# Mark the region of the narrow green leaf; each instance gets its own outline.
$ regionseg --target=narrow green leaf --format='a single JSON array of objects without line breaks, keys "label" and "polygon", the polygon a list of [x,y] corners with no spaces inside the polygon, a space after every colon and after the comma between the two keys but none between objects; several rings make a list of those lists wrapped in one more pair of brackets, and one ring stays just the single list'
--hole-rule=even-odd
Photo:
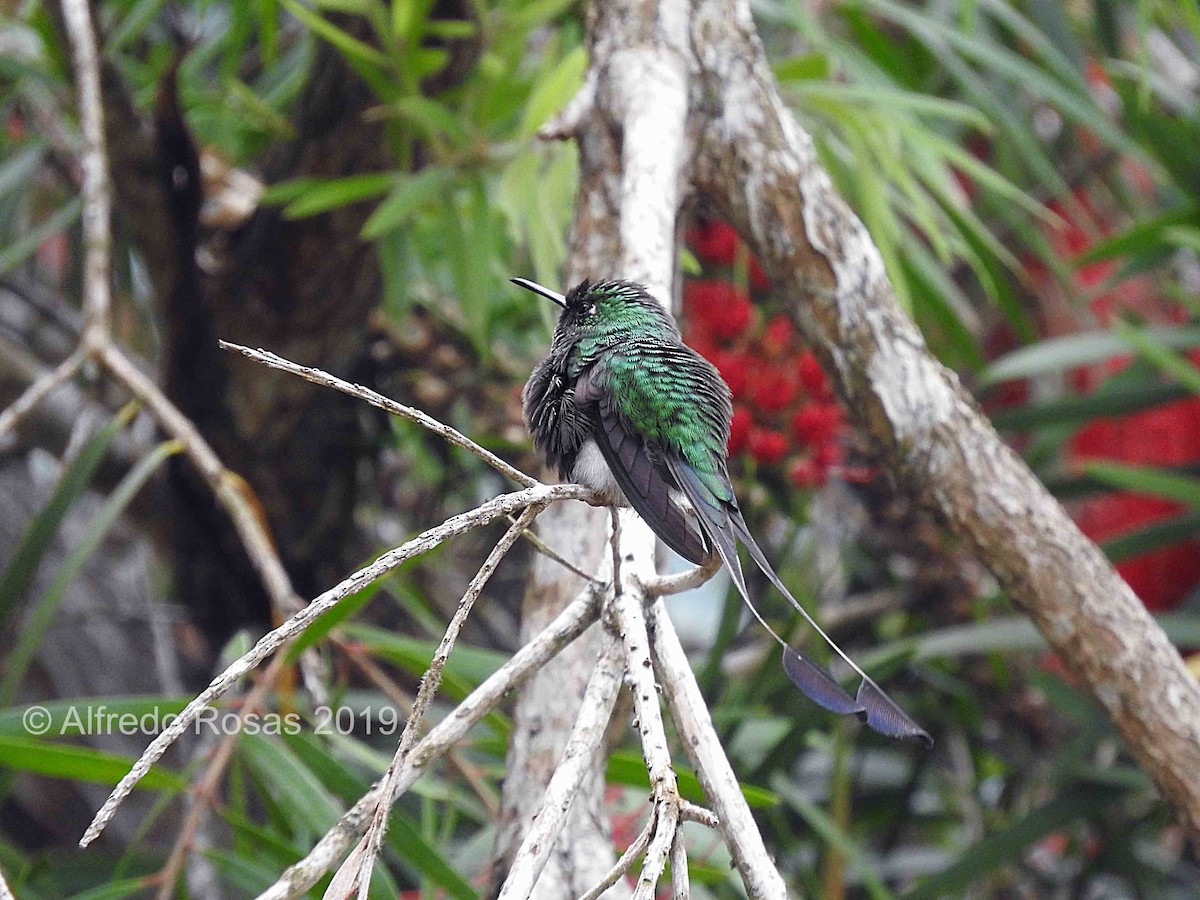
[{"label": "narrow green leaf", "polygon": [[1006,864],[1018,862],[1031,844],[1047,835],[1065,828],[1079,819],[1095,815],[1111,804],[1118,793],[1084,784],[1077,784],[1066,789],[1049,803],[1018,818],[1006,827],[988,834],[985,839],[965,851],[959,858],[937,874],[919,883],[916,888],[903,895],[903,900],[930,900],[958,895],[992,871]]},{"label": "narrow green leaf", "polygon": [[79,218],[82,208],[82,199],[75,197],[36,226],[23,234],[16,240],[0,251],[0,274],[8,271],[19,265],[32,255],[47,238],[68,228]]},{"label": "narrow green leaf", "polygon": [[444,167],[427,168],[413,175],[401,175],[392,191],[378,206],[364,224],[361,234],[364,239],[373,240],[407,224],[411,217],[425,205],[445,191],[455,177],[453,171]]},{"label": "narrow green leaf", "polygon": [[308,29],[334,46],[349,59],[382,70],[386,68],[388,61],[386,56],[374,47],[354,37],[333,24],[316,12],[303,5],[297,0],[280,0],[281,5],[285,8]]},{"label": "narrow green leaf", "polygon": [[138,404],[130,403],[83,445],[79,453],[63,472],[53,494],[45,507],[28,526],[15,553],[0,578],[0,623],[8,618],[18,598],[36,574],[38,567],[63,519],[85,489],[117,433],[129,424],[139,408]]},{"label": "narrow green leaf", "polygon": [[1084,470],[1089,476],[1117,488],[1177,501],[1200,509],[1200,479],[1165,471],[1158,468],[1105,461],[1094,461],[1084,464]]},{"label": "narrow green leaf", "polygon": [[297,219],[322,213],[381,195],[396,183],[396,174],[387,172],[354,175],[343,178],[320,181],[302,193],[298,194],[284,209],[283,216],[289,219]]},{"label": "narrow green leaf", "polygon": [[321,835],[338,820],[343,811],[340,804],[282,740],[274,736],[244,733],[239,737],[239,752],[294,825],[311,835]]},{"label": "narrow green leaf", "polygon": [[1114,332],[1136,351],[1138,355],[1175,379],[1188,390],[1195,394],[1200,394],[1200,369],[1188,359],[1175,353],[1165,342],[1157,340],[1150,329],[1119,320],[1113,323]]},{"label": "narrow green leaf", "polygon": [[[609,782],[640,788],[649,788],[649,782],[644,760],[638,752],[619,750],[610,755],[606,769],[606,778]],[[693,770],[677,765],[676,772],[680,795],[698,804],[707,802],[701,785]],[[762,787],[741,783],[739,787],[749,806],[757,808],[768,808],[778,806],[781,799],[772,791]]]},{"label": "narrow green leaf", "polygon": [[45,145],[38,141],[30,144],[0,164],[0,198],[5,197],[12,193],[25,190],[30,186],[30,178],[41,164],[46,151]]},{"label": "narrow green leaf", "polygon": [[1200,207],[1190,205],[1185,207],[1168,211],[1139,221],[1124,232],[1097,243],[1072,261],[1077,266],[1136,253],[1142,253],[1158,248],[1166,241],[1165,234],[1177,226],[1200,226]]},{"label": "narrow green leaf", "polygon": [[1101,546],[1110,560],[1115,563],[1185,541],[1194,539],[1200,531],[1200,512],[1190,511],[1172,518],[1158,521],[1129,533],[1106,541]]},{"label": "narrow green leaf", "polygon": [[1042,404],[1017,407],[996,412],[991,417],[994,426],[1001,430],[1026,430],[1051,426],[1080,425],[1099,417],[1118,416],[1154,407],[1160,404],[1190,396],[1183,387],[1173,384],[1130,384],[1108,388],[1090,395],[1067,398]]},{"label": "narrow green leaf", "polygon": [[78,545],[69,553],[44,593],[31,608],[22,628],[16,644],[7,654],[5,674],[0,681],[0,707],[11,703],[69,587],[128,505],[149,478],[168,457],[184,450],[182,441],[170,440],[161,444],[143,458],[128,472],[106,500],[89,524]]},{"label": "narrow green leaf", "polygon": [[874,900],[892,900],[896,896],[887,889],[879,872],[864,855],[855,839],[838,827],[837,823],[816,804],[809,800],[797,786],[781,775],[773,780],[773,786],[787,804],[795,810],[821,839],[839,852],[849,865],[862,879],[862,885]]},{"label": "narrow green leaf", "polygon": [[[71,780],[115,785],[131,768],[135,760],[126,756],[79,746],[69,745],[23,737],[0,736],[0,769],[4,768]],[[161,791],[177,791],[186,787],[186,779],[162,766],[156,766],[137,784],[138,789]]]},{"label": "narrow green leaf", "polygon": [[[1130,349],[1129,342],[1119,334],[1109,331],[1091,331],[1042,341],[1016,350],[998,359],[979,374],[980,386],[988,386],[1011,379],[1028,378],[1065,371],[1072,368],[1105,362],[1113,357],[1128,354]],[[1154,326],[1144,329],[1145,337],[1168,349],[1185,349],[1200,346],[1200,325]]]},{"label": "narrow green leaf", "polygon": [[544,76],[536,82],[523,111],[519,135],[530,138],[578,92],[582,85],[587,63],[587,54],[581,45],[570,51]]}]

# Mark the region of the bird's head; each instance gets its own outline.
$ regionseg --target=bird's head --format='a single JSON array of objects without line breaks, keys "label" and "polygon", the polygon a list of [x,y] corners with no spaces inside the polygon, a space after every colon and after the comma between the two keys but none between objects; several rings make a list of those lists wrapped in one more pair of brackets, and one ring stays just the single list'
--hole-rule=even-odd
[{"label": "bird's head", "polygon": [[514,283],[546,298],[562,307],[555,335],[556,343],[564,340],[573,342],[584,339],[658,332],[666,332],[678,339],[679,333],[674,318],[642,285],[627,281],[613,280],[591,283],[585,280],[572,289],[564,296],[526,279],[514,278]]}]

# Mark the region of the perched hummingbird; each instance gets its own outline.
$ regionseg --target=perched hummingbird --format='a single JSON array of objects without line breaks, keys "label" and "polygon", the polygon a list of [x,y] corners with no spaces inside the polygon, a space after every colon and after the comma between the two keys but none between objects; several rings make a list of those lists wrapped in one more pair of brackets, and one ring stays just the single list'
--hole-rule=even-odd
[{"label": "perched hummingbird", "polygon": [[[881,734],[933,743],[929,735],[832,641],[788,591],[749,532],[727,473],[727,444],[732,414],[731,393],[713,365],[684,343],[673,317],[641,285],[625,281],[582,282],[564,296],[525,279],[511,281],[563,307],[548,356],[535,367],[523,393],[524,415],[536,446],[563,478],[596,490],[608,504],[633,507],[666,544],[697,566],[710,562],[718,554],[752,613],[783,648],[783,668],[796,686],[819,705],[838,714],[855,714]],[[767,624],[750,599],[737,551],[739,540],[765,575],[863,680],[852,698],[825,669],[797,653]]]}]

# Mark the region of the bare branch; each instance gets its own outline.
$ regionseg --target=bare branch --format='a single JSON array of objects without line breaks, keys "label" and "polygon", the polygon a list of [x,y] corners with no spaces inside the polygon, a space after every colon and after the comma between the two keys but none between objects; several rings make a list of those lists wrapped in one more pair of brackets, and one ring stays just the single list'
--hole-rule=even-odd
[{"label": "bare branch", "polygon": [[[626,564],[615,579],[611,613],[623,643],[627,674],[633,693],[637,728],[649,775],[655,812],[655,829],[634,894],[635,900],[650,900],[664,870],[670,850],[676,839],[680,817],[680,799],[660,707],[645,618],[642,609],[644,598],[638,586],[637,572],[653,572],[653,540],[647,538],[648,526],[631,512],[621,511],[629,517],[621,528],[614,527],[612,544]],[[628,531],[629,543],[621,543],[621,531]],[[618,516],[614,512],[614,526]]]},{"label": "bare branch", "polygon": [[367,900],[371,871],[381,849],[391,805],[381,798],[391,798],[395,792],[396,779],[416,740],[423,717],[439,686],[444,668],[459,634],[473,605],[508,551],[545,506],[531,505],[525,509],[493,549],[468,586],[421,681],[412,710],[399,741],[398,746],[381,784],[381,797],[364,840],[364,852],[360,857],[357,879],[359,900]]},{"label": "bare branch", "polygon": [[573,730],[535,816],[535,823],[526,834],[499,895],[500,900],[528,900],[563,827],[573,800],[585,778],[591,761],[601,744],[621,685],[622,670],[617,642],[609,636],[605,642],[588,684]]},{"label": "bare branch", "polygon": [[[519,687],[587,629],[597,618],[601,594],[590,586],[574,600],[541,632],[474,691],[416,745],[397,778],[393,800],[407,790],[433,761],[460,741],[470,729],[501,702],[509,692]],[[301,895],[320,879],[354,844],[367,825],[382,793],[378,785],[354,805],[313,848],[306,857],[289,868],[273,886],[261,894],[258,900],[287,900]]]},{"label": "bare branch", "polygon": [[697,588],[712,578],[722,565],[719,557],[714,557],[708,564],[699,566],[671,575],[657,575],[640,579],[640,588],[643,595],[648,598],[670,595]]},{"label": "bare branch", "polygon": [[610,870],[596,885],[582,896],[579,900],[597,900],[630,870],[636,860],[645,850],[655,832],[656,810],[652,807],[650,816],[643,829]]},{"label": "bare branch", "polygon": [[36,408],[58,386],[74,377],[83,363],[85,356],[81,348],[77,348],[54,369],[41,376],[32,384],[8,407],[0,415],[0,437],[16,426],[22,419]]},{"label": "bare branch", "polygon": [[701,783],[718,820],[717,826],[731,854],[751,900],[782,900],[787,897],[787,890],[765,846],[736,778],[721,746],[702,695],[663,603],[659,598],[649,608],[649,630],[655,671],[682,745]]},{"label": "bare branch", "polygon": [[687,900],[690,896],[690,884],[686,848],[684,843],[682,829],[677,829],[671,852],[672,884],[672,900]]},{"label": "bare branch", "polygon": [[318,597],[287,621],[261,638],[252,649],[237,660],[211,682],[150,745],[128,773],[122,779],[95,817],[79,844],[85,847],[99,835],[117,808],[137,783],[175,740],[188,729],[199,714],[269,655],[282,647],[302,631],[315,619],[346,597],[386,574],[413,557],[425,553],[445,540],[531,504],[543,504],[562,499],[587,499],[592,493],[577,485],[539,485],[499,496],[475,509],[455,516],[389,552]]},{"label": "bare branch", "polygon": [[5,879],[2,871],[0,871],[0,900],[14,900],[14,896]]},{"label": "bare branch", "polygon": [[86,321],[82,344],[88,349],[108,340],[110,311],[111,195],[105,137],[98,51],[87,0],[62,0],[64,23],[70,39],[79,107],[82,138],[81,158],[83,211],[82,217],[85,252],[83,278],[83,293]]},{"label": "bare branch", "polygon": [[246,357],[269,367],[295,375],[312,383],[332,388],[350,396],[360,399],[382,410],[415,423],[442,437],[448,442],[473,454],[507,477],[527,487],[538,484],[537,480],[519,470],[453,428],[417,409],[399,403],[363,386],[347,382],[319,369],[302,366],[264,350],[257,350],[220,340],[219,345],[224,349],[236,351]]}]

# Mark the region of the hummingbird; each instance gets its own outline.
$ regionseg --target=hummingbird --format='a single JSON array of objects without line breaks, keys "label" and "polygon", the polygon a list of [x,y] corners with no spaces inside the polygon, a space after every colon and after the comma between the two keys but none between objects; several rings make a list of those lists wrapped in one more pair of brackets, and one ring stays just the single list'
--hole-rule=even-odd
[{"label": "hummingbird", "polygon": [[[523,414],[536,446],[562,478],[593,489],[605,505],[632,506],[661,540],[692,564],[707,565],[719,557],[754,617],[783,648],[783,668],[795,686],[818,705],[836,714],[855,715],[876,731],[896,738],[917,738],[930,747],[933,739],[878,686],[824,631],[785,586],[748,529],[727,471],[727,445],[732,415],[731,393],[714,366],[684,342],[674,318],[641,284],[619,280],[581,283],[563,295],[521,277],[512,282],[562,307],[547,357],[535,367],[523,391]],[[862,680],[853,698],[826,669],[796,651],[766,622],[749,595],[737,548],[739,541],[758,568]]]}]

